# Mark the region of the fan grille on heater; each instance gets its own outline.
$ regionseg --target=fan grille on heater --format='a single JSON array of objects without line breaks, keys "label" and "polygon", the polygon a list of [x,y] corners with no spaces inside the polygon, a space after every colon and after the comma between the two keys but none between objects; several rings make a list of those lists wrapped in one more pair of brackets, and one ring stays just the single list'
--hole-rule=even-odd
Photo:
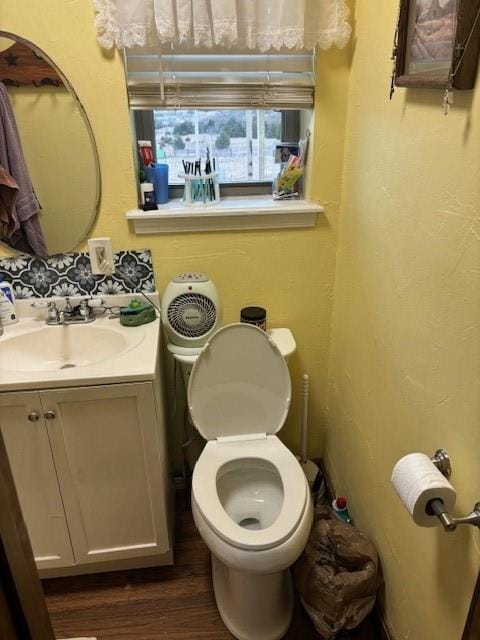
[{"label": "fan grille on heater", "polygon": [[173,330],[184,337],[191,338],[198,338],[204,335],[210,331],[214,325],[216,320],[216,307],[210,298],[198,293],[186,293],[178,296],[171,302],[168,308],[168,320]]}]

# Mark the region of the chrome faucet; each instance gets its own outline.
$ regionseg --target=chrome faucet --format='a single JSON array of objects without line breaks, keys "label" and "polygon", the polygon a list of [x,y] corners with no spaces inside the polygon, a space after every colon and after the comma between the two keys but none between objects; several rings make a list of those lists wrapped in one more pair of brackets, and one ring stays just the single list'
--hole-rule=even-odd
[{"label": "chrome faucet", "polygon": [[47,306],[47,311],[48,317],[45,323],[50,326],[55,325],[82,324],[93,322],[95,318],[87,299],[81,300],[81,301],[78,307],[73,308],[70,302],[70,297],[65,297],[65,305],[63,309],[59,310],[55,301],[50,301]]}]

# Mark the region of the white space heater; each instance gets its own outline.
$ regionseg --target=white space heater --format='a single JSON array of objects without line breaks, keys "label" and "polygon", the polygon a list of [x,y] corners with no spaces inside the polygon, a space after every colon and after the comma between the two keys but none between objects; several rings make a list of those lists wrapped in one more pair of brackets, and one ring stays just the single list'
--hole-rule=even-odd
[{"label": "white space heater", "polygon": [[162,320],[169,342],[168,348],[171,352],[186,355],[198,354],[209,338],[221,324],[221,305],[218,290],[207,275],[199,273],[186,273],[174,277],[167,286],[163,295],[161,304],[162,314]]}]

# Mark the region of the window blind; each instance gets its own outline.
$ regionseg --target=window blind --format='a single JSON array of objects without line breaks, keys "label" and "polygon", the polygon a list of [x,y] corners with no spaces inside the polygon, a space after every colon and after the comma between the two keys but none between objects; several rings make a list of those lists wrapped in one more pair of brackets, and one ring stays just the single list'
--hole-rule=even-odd
[{"label": "window blind", "polygon": [[132,109],[153,109],[229,108],[302,109],[312,107],[314,98],[314,61],[312,52],[295,52],[289,51],[271,54],[215,52],[182,51],[160,54],[158,50],[143,48],[125,50],[125,60],[129,101]]}]

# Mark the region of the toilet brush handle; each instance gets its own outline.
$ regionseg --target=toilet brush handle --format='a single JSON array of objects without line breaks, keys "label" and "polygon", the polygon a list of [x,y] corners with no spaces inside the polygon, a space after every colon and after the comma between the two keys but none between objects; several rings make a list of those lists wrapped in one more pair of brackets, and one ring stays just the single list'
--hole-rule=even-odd
[{"label": "toilet brush handle", "polygon": [[307,460],[307,440],[308,418],[309,387],[309,378],[308,374],[303,374],[302,379],[302,401],[301,424],[301,463],[305,464]]}]

